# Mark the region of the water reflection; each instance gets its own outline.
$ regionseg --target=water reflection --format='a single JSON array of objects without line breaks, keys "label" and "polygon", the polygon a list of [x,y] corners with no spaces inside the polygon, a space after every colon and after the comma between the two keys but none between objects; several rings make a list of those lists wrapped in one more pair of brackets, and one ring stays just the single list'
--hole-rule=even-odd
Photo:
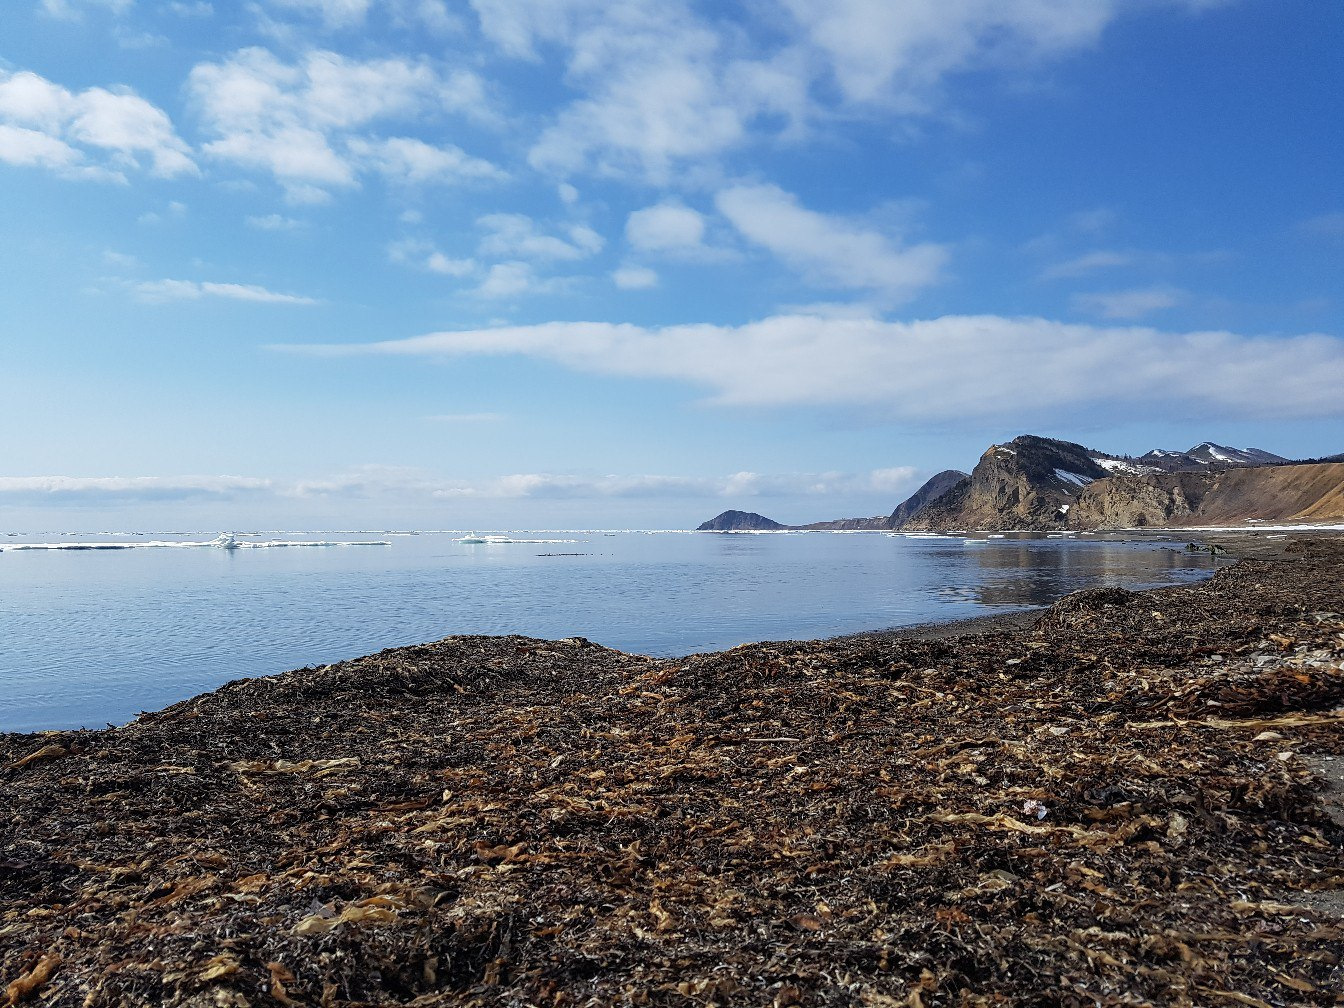
[{"label": "water reflection", "polygon": [[1136,549],[1132,543],[1098,541],[1070,542],[1066,549],[1056,542],[1036,539],[968,541],[967,550],[983,573],[980,581],[954,589],[958,596],[988,607],[1018,607],[1047,605],[1072,592],[1091,587],[1115,585],[1136,589],[1199,579],[1221,564],[1207,555],[1188,553],[1174,547]]}]

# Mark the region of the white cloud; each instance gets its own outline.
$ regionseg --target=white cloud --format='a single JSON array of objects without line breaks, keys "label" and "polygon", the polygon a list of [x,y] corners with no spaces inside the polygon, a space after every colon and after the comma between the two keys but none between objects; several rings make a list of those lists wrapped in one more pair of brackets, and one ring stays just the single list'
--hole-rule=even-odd
[{"label": "white cloud", "polygon": [[483,216],[476,222],[487,232],[481,240],[479,250],[483,256],[513,256],[536,260],[573,261],[590,257],[602,249],[605,240],[587,225],[571,225],[563,238],[541,232],[534,221],[525,215],[500,213]]},{"label": "white cloud", "polygon": [[451,258],[437,250],[428,255],[424,262],[424,266],[428,271],[442,275],[457,277],[470,276],[477,268],[477,263],[471,258]]},{"label": "white cloud", "polygon": [[533,60],[542,46],[559,46],[566,56],[566,83],[584,95],[561,110],[533,147],[528,158],[537,169],[565,174],[587,169],[603,174],[630,174],[666,181],[686,163],[713,157],[745,140],[749,119],[779,103],[780,92],[761,93],[761,89],[732,80],[737,61],[716,28],[698,19],[685,2],[641,0],[556,0],[542,5],[519,0],[473,0],[484,34],[510,55]]},{"label": "white cloud", "polygon": [[66,505],[164,500],[215,499],[270,492],[275,486],[271,480],[240,476],[121,477],[32,476],[28,477],[0,477],[0,496],[9,505],[21,503]]},{"label": "white cloud", "polygon": [[[470,0],[485,36],[510,57],[537,61],[555,51],[566,64],[566,85],[580,95],[558,112],[530,151],[530,164],[541,170],[564,174],[632,175],[659,183],[716,177],[720,155],[768,139],[798,140],[818,126],[853,117],[928,116],[948,105],[946,82],[963,72],[1029,67],[1088,49],[1132,3],[1116,0],[790,0],[746,6],[732,17],[717,17],[717,8],[682,0]],[[1200,7],[1204,0],[1152,0],[1180,7]],[[758,22],[742,28],[736,18]]]},{"label": "white cloud", "polygon": [[77,164],[82,158],[82,154],[61,140],[36,130],[0,123],[0,161],[20,167],[38,167],[64,169]]},{"label": "white cloud", "polygon": [[1040,275],[1042,280],[1052,280],[1078,277],[1099,270],[1126,266],[1134,263],[1134,256],[1129,253],[1107,250],[1096,250],[1053,265],[1045,269]]},{"label": "white cloud", "polygon": [[612,274],[613,283],[620,289],[627,290],[635,290],[650,289],[656,287],[659,282],[658,274],[653,270],[646,267],[627,265],[616,269]]},{"label": "white cloud", "polygon": [[[722,499],[841,496],[859,494],[889,494],[894,497],[911,488],[915,471],[907,466],[870,472],[774,473],[741,472],[720,476],[690,476],[647,474],[580,475],[561,473],[517,473],[473,479],[458,479],[405,468],[374,465],[323,478],[293,482],[246,476],[124,476],[102,477],[54,476],[0,477],[0,499],[8,506],[107,506],[154,501],[257,499],[394,499],[402,501],[545,499],[592,499],[633,498]],[[449,423],[487,423],[502,418],[498,413],[433,415],[425,420]]]},{"label": "white cloud", "polygon": [[1121,0],[907,0],[831,0],[823,5],[808,0],[781,0],[801,28],[807,44],[815,52],[847,101],[854,103],[879,103],[909,112],[927,112],[941,82],[950,74],[1006,62],[1019,63],[1077,50],[1095,43],[1121,6]]},{"label": "white cloud", "polygon": [[586,476],[546,473],[512,474],[491,479],[443,485],[431,491],[434,497],[451,499],[474,498],[500,499],[639,498],[722,498],[730,500],[748,497],[819,497],[874,493],[896,493],[912,485],[915,469],[903,467],[856,474],[843,472],[763,474],[745,471],[719,477],[694,477],[659,475],[619,475]]},{"label": "white cloud", "polygon": [[0,73],[0,160],[21,166],[50,168],[65,176],[125,181],[125,169],[146,170],[163,179],[199,173],[186,144],[178,137],[167,114],[128,89],[109,90],[96,87],[75,93],[27,70],[11,74]]},{"label": "white cloud", "polygon": [[104,251],[102,256],[104,261],[110,265],[123,270],[132,270],[139,269],[141,265],[140,261],[134,256],[109,249]]},{"label": "white cloud", "polygon": [[391,243],[388,247],[388,254],[391,261],[447,276],[462,277],[471,275],[477,271],[479,265],[471,258],[453,258],[439,250],[430,242],[417,238],[406,238]]},{"label": "white cloud", "polygon": [[246,221],[248,226],[258,230],[278,232],[298,230],[306,226],[304,221],[284,216],[276,213],[262,216],[247,216]]},{"label": "white cloud", "polygon": [[1073,296],[1072,301],[1075,308],[1104,318],[1125,320],[1138,318],[1176,306],[1185,299],[1185,292],[1171,287],[1153,287],[1110,292],[1080,293]]},{"label": "white cloud", "polygon": [[116,16],[124,15],[134,7],[134,0],[42,0],[41,7],[47,15],[66,20],[78,20],[85,9],[96,9],[106,11]]},{"label": "white cloud", "polygon": [[878,231],[803,208],[792,195],[772,185],[738,186],[718,193],[717,206],[744,237],[770,251],[818,286],[872,291],[896,300],[905,300],[938,281],[948,253],[944,246],[928,243],[903,248]]},{"label": "white cloud", "polygon": [[700,324],[655,328],[596,322],[567,322],[447,332],[365,345],[289,346],[281,349],[319,355],[481,356],[523,354],[589,373],[683,380],[708,390],[716,403],[743,406],[824,406],[862,409],[913,422],[1010,421],[1015,424],[1075,420],[1081,409],[1091,416],[1139,411],[1147,414],[1261,419],[1344,415],[1344,340],[1320,335],[1260,339],[1226,332],[1170,333],[1143,327],[1107,328],[1031,318],[952,316],[912,322],[786,314],[739,326]]},{"label": "white cloud", "polygon": [[214,297],[260,303],[302,305],[313,305],[320,302],[309,297],[273,292],[261,286],[229,283],[187,281],[170,279],[142,282],[134,285],[133,290],[141,300],[155,303],[182,300],[196,300],[206,297]]},{"label": "white cloud", "polygon": [[348,151],[366,167],[383,175],[391,181],[407,184],[421,184],[433,182],[449,183],[470,179],[499,179],[505,177],[503,172],[488,161],[467,155],[461,148],[451,145],[437,147],[414,138],[394,137],[375,141],[353,138],[347,144]]},{"label": "white cloud", "polygon": [[533,292],[541,284],[530,265],[524,262],[515,261],[495,264],[490,267],[484,279],[476,291],[477,295],[485,298],[498,299],[514,297]]},{"label": "white cloud", "polygon": [[238,51],[223,63],[201,63],[191,70],[187,86],[206,132],[215,137],[202,148],[213,157],[272,174],[296,202],[312,202],[332,188],[355,187],[360,172],[376,172],[406,183],[492,177],[499,174],[493,167],[452,145],[435,146],[418,139],[372,135],[364,131],[383,120],[425,123],[444,113],[487,114],[481,78],[465,70],[442,75],[425,60],[391,59],[361,61],[324,51],[309,52],[295,64],[286,64],[263,48]]},{"label": "white cloud", "polygon": [[672,252],[694,250],[701,246],[705,231],[705,222],[703,216],[695,210],[678,203],[666,202],[632,212],[627,219],[626,228],[627,239],[636,249],[654,252]]},{"label": "white cloud", "polygon": [[363,21],[371,5],[371,0],[269,0],[273,5],[312,14],[321,18],[328,28],[344,28],[356,25]]}]

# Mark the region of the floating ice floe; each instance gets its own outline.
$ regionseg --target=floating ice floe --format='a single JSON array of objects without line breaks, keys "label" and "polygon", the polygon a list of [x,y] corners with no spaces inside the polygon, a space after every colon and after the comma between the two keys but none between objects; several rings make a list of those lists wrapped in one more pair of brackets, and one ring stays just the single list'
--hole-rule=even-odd
[{"label": "floating ice floe", "polygon": [[353,541],[281,540],[241,540],[232,534],[226,533],[207,541],[165,540],[148,540],[137,542],[92,542],[22,543],[8,544],[0,548],[4,551],[49,550],[72,551],[150,549],[180,549],[203,548],[244,549],[268,548],[371,546],[390,546],[390,542],[385,540]]},{"label": "floating ice floe", "polygon": [[500,534],[478,535],[474,533],[452,541],[469,545],[525,544],[557,544],[576,543],[580,541],[575,539],[560,539],[516,538]]}]

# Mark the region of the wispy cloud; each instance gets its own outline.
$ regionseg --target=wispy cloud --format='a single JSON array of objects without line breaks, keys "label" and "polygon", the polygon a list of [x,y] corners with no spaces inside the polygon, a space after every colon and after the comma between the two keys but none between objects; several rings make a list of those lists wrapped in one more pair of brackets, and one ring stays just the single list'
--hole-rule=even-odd
[{"label": "wispy cloud", "polygon": [[1176,288],[1162,286],[1107,292],[1081,293],[1073,295],[1072,302],[1076,309],[1105,318],[1122,320],[1137,319],[1181,304],[1187,297],[1186,293]]},{"label": "wispy cloud", "polygon": [[124,15],[134,7],[134,0],[41,0],[41,8],[47,15],[64,20],[78,20],[85,11],[94,10],[108,12],[114,15]]},{"label": "wispy cloud", "polygon": [[483,256],[503,256],[542,260],[571,261],[588,258],[601,250],[605,243],[603,238],[589,226],[580,223],[566,227],[563,237],[543,232],[534,220],[524,214],[503,213],[482,216],[477,223],[485,232],[478,249]]},{"label": "wispy cloud", "polygon": [[314,305],[319,303],[315,298],[275,292],[257,285],[164,279],[133,284],[133,290],[140,299],[149,302],[162,302],[198,299],[212,297],[269,304]]},{"label": "wispy cloud", "polygon": [[654,288],[659,285],[659,275],[653,270],[646,267],[631,265],[627,265],[618,268],[612,272],[612,280],[616,287],[623,290],[642,290]]},{"label": "wispy cloud", "polygon": [[823,406],[865,409],[889,417],[918,422],[1072,422],[1082,408],[1094,414],[1140,410],[1153,417],[1198,412],[1205,417],[1252,418],[1326,417],[1344,415],[1344,340],[1320,334],[1268,339],[1225,332],[1172,333],[1144,327],[1099,327],[1032,318],[953,316],[910,322],[799,314],[777,316],[740,326],[702,324],[655,328],[598,322],[569,322],[443,332],[401,340],[351,345],[287,345],[276,349],[312,355],[481,356],[523,354],[589,373],[682,380],[710,391],[715,403],[740,406]]},{"label": "wispy cloud", "polygon": [[1042,271],[1039,277],[1043,280],[1055,280],[1079,277],[1100,270],[1116,268],[1127,266],[1134,262],[1134,254],[1110,250],[1095,250],[1055,264]]},{"label": "wispy cloud", "polygon": [[1344,211],[1325,213],[1307,219],[1299,223],[1299,229],[1303,232],[1310,235],[1337,238],[1344,237]]},{"label": "wispy cloud", "polygon": [[779,473],[738,472],[720,476],[688,476],[649,474],[582,475],[550,472],[509,474],[472,479],[433,475],[419,470],[385,466],[367,466],[324,478],[285,481],[243,476],[128,476],[102,477],[54,476],[0,477],[0,501],[6,505],[103,507],[154,501],[302,500],[307,499],[365,500],[394,499],[403,502],[432,502],[450,500],[590,499],[650,498],[665,499],[739,500],[747,498],[845,497],[865,494],[898,495],[912,488],[917,471],[907,466],[861,472]]},{"label": "wispy cloud", "polygon": [[862,225],[803,208],[795,197],[774,185],[737,186],[720,192],[716,200],[719,209],[744,237],[774,254],[813,283],[822,287],[871,291],[896,301],[906,300],[938,281],[949,254],[944,246],[928,243],[903,248],[894,238]]},{"label": "wispy cloud", "polygon": [[274,213],[267,215],[250,216],[245,219],[248,226],[257,230],[279,232],[299,230],[306,226],[304,221]]},{"label": "wispy cloud", "polygon": [[236,476],[193,476],[171,477],[149,476],[107,477],[45,476],[12,477],[0,477],[0,499],[11,505],[23,503],[80,505],[110,502],[165,501],[200,499],[226,499],[274,492],[277,485],[268,479]]}]

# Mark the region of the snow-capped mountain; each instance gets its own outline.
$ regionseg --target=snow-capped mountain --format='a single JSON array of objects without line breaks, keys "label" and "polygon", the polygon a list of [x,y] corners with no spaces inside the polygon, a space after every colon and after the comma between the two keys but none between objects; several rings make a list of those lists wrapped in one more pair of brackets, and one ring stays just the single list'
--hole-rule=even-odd
[{"label": "snow-capped mountain", "polygon": [[1228,468],[1283,464],[1290,460],[1257,448],[1237,448],[1204,442],[1184,452],[1156,449],[1133,461],[1138,465],[1148,467],[1146,471],[1199,471]]}]

